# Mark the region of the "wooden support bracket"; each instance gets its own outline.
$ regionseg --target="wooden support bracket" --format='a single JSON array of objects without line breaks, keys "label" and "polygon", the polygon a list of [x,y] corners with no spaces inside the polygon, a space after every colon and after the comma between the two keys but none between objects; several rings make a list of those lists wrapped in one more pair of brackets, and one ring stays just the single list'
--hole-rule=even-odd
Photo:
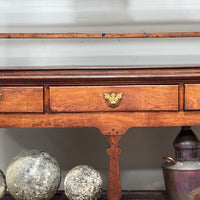
[{"label": "wooden support bracket", "polygon": [[110,165],[109,172],[108,189],[107,195],[109,200],[120,200],[121,196],[121,185],[119,167],[118,158],[119,154],[120,156],[121,150],[118,146],[118,143],[121,138],[121,136],[117,136],[112,135],[108,136],[107,137],[108,141],[109,141],[111,146],[107,151],[107,152],[110,157]]}]

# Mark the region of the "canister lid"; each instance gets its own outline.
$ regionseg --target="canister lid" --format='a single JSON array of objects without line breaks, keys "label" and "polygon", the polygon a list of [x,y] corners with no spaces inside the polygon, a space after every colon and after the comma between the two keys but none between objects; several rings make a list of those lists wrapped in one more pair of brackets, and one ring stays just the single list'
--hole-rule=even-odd
[{"label": "canister lid", "polygon": [[183,127],[182,127],[181,131],[175,139],[173,145],[174,143],[175,153],[177,155],[175,155],[177,159],[182,160],[191,160],[199,158],[199,154],[200,142],[199,140],[192,130],[191,127],[187,126]]}]

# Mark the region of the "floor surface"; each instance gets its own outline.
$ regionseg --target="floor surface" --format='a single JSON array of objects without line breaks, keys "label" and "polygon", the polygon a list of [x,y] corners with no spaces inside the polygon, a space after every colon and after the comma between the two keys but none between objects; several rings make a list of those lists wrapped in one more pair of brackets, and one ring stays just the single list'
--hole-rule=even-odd
[{"label": "floor surface", "polygon": [[[122,194],[122,199],[120,200],[167,200],[166,195],[167,194],[163,191],[123,191]],[[50,200],[68,200],[63,191],[58,191],[57,194]],[[2,197],[2,200],[14,200],[14,199],[8,192],[3,199]],[[103,195],[100,200],[107,200],[106,193],[106,191],[104,191]]]}]

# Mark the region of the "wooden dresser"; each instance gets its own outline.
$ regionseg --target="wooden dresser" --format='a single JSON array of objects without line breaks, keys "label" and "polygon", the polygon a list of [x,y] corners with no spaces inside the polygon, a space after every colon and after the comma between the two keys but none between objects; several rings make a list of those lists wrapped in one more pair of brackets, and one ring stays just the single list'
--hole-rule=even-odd
[{"label": "wooden dresser", "polygon": [[[107,195],[109,200],[119,200],[121,196],[121,189],[118,159],[121,150],[118,146],[119,141],[129,128],[134,127],[177,126],[196,126],[200,125],[200,66],[188,66],[69,66],[47,67],[8,67],[0,68],[0,128],[11,128],[15,127],[24,128],[29,127],[34,128],[45,127],[96,127],[104,134],[110,143],[110,148],[106,151],[110,157],[109,179]],[[1,34],[0,38],[39,38],[43,36],[38,34]],[[59,35],[62,37],[78,37],[78,35]],[[147,37],[159,37],[159,35],[152,34]],[[162,37],[170,37],[169,33]],[[192,36],[187,33],[183,37]],[[47,38],[54,36],[45,34]],[[133,35],[127,35],[127,37],[133,37]],[[195,33],[198,37],[200,33]]]}]

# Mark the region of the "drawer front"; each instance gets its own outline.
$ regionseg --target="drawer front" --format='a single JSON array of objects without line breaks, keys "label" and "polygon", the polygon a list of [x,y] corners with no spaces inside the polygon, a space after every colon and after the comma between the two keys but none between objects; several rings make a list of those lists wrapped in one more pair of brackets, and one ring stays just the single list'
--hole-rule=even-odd
[{"label": "drawer front", "polygon": [[178,111],[178,85],[150,85],[146,86],[142,85],[137,86],[99,86],[77,87],[50,87],[50,108],[51,112],[84,112],[107,111],[161,111]]},{"label": "drawer front", "polygon": [[200,110],[200,84],[186,84],[185,87],[185,110]]},{"label": "drawer front", "polygon": [[0,101],[0,112],[43,112],[43,87],[0,87],[1,100]]}]

